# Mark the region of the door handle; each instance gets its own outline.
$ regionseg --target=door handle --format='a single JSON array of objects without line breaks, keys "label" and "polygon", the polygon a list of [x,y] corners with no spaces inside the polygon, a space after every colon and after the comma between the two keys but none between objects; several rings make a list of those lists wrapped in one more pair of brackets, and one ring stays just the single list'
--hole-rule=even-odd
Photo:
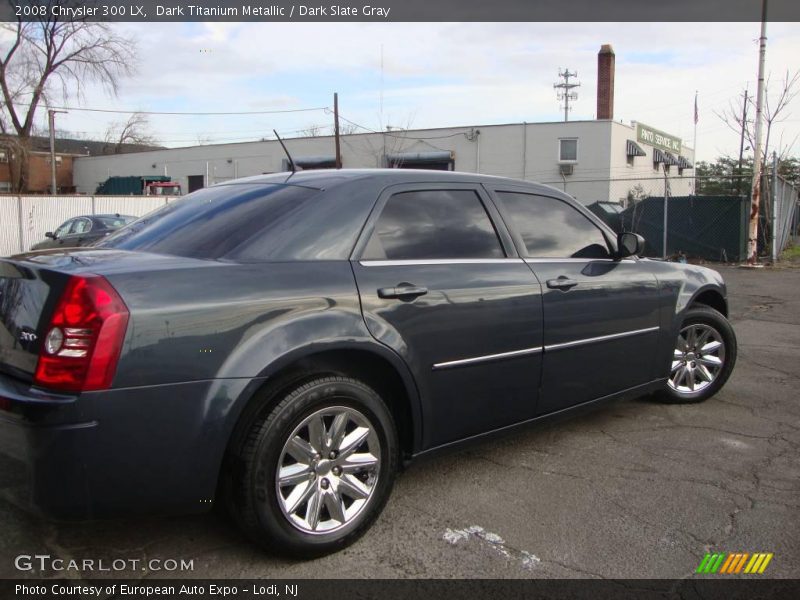
[{"label": "door handle", "polygon": [[387,287],[378,289],[377,291],[379,298],[386,299],[391,299],[393,298],[406,300],[427,294],[428,293],[428,289],[424,287],[416,286],[410,284],[402,283],[395,287]]},{"label": "door handle", "polygon": [[578,285],[577,281],[570,279],[564,276],[560,276],[559,278],[555,279],[551,279],[546,281],[547,287],[553,289],[569,290],[569,289]]}]

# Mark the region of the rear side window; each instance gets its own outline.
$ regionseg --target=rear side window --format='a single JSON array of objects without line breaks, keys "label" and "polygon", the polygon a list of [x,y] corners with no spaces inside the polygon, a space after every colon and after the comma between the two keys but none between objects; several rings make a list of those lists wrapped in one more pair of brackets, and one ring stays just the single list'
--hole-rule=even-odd
[{"label": "rear side window", "polygon": [[499,238],[477,193],[470,190],[433,190],[403,192],[391,196],[383,209],[367,247],[363,258],[394,260],[485,258],[503,258],[504,254]]},{"label": "rear side window", "polygon": [[525,248],[525,257],[589,258],[610,258],[607,242],[600,229],[584,215],[564,201],[553,198],[523,193],[500,192],[497,194],[503,212],[510,221],[509,227],[519,233]]}]

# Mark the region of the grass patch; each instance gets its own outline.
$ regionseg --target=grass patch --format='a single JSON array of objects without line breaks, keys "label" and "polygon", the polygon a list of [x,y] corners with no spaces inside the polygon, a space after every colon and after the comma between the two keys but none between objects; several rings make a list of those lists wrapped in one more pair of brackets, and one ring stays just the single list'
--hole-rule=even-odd
[{"label": "grass patch", "polygon": [[800,245],[793,245],[795,246],[790,246],[783,252],[782,257],[785,260],[800,260]]}]

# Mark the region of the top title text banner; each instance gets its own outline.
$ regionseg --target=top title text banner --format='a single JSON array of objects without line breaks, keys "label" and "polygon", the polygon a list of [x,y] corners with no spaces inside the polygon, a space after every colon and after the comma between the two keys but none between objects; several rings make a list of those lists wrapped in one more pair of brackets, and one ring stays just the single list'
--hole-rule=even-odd
[{"label": "top title text banner", "polygon": [[[175,22],[207,21],[318,22],[568,22],[646,22],[669,21],[696,22],[734,21],[753,22],[761,20],[761,3],[754,0],[672,0],[668,2],[654,2],[638,0],[498,0],[355,0],[336,3],[275,0],[271,2],[210,0],[10,0],[0,3],[0,21],[27,21],[54,19],[62,21]],[[796,0],[769,0],[768,21],[800,21],[800,2]]]}]

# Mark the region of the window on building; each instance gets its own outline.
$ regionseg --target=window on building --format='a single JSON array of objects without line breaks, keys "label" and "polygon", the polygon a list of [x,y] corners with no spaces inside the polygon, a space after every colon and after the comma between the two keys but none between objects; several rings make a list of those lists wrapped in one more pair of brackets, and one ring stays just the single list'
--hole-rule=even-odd
[{"label": "window on building", "polygon": [[7,163],[9,162],[7,150],[0,150],[0,163]]},{"label": "window on building", "polygon": [[577,162],[578,144],[578,140],[573,138],[569,139],[559,139],[559,162]]},{"label": "window on building", "polygon": [[[59,166],[62,164],[63,157],[58,155],[56,155],[55,160],[56,165]],[[47,164],[51,164],[51,157],[48,155],[46,158],[46,162]]]},{"label": "window on building", "polygon": [[600,229],[589,219],[575,208],[563,201],[548,197],[522,193],[500,192],[498,196],[502,210],[510,217],[506,222],[510,223],[519,235],[525,247],[526,257],[581,258],[606,258],[610,257],[607,241]]},{"label": "window on building", "polygon": [[634,166],[634,162],[635,156],[629,155],[627,155],[627,165],[628,167],[632,167]]},{"label": "window on building", "polygon": [[365,252],[364,259],[406,260],[425,259],[504,258],[502,246],[495,230],[478,195],[472,190],[432,190],[404,192],[393,195],[388,201],[379,218]]},{"label": "window on building", "polygon": [[0,193],[10,193],[11,191],[11,183],[6,181],[7,182],[0,181]]}]

